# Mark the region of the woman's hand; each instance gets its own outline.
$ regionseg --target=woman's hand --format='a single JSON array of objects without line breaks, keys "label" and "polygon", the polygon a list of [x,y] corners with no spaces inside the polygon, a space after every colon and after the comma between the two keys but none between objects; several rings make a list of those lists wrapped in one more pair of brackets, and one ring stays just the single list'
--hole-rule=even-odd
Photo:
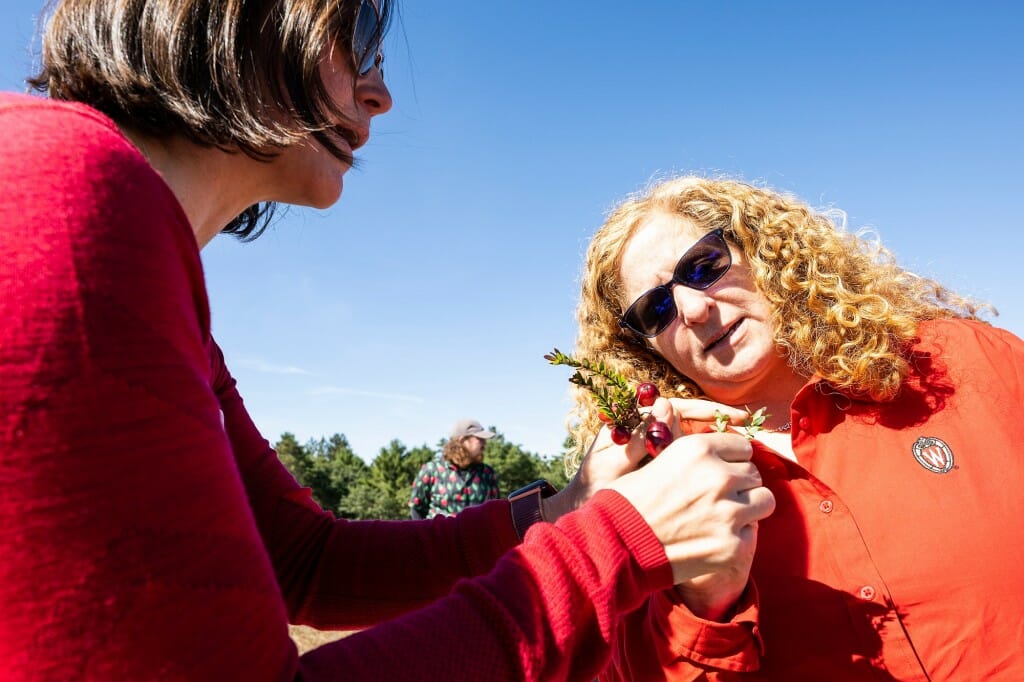
[{"label": "woman's hand", "polygon": [[[542,515],[547,522],[554,522],[562,515],[576,509],[596,493],[624,474],[634,471],[647,459],[642,427],[635,430],[630,441],[624,445],[618,445],[612,441],[610,428],[602,427],[598,432],[575,476],[564,489],[555,495],[542,501]],[[675,438],[692,433],[706,431],[708,426],[716,421],[716,413],[725,414],[732,425],[741,425],[748,416],[747,411],[704,399],[668,399],[659,397],[649,411],[646,420],[658,420],[668,424]]]},{"label": "woman's hand", "polygon": [[[756,547],[757,527],[756,522],[753,526],[753,540],[736,554],[734,561],[718,572],[707,574],[676,585],[675,589],[689,609],[697,616],[709,620],[723,620],[729,616],[734,605],[746,588]],[[692,433],[706,432],[708,425],[716,422],[717,415],[725,415],[730,425],[737,426],[742,425],[749,415],[746,411],[703,399],[671,399],[674,415],[678,419],[681,430]]]},{"label": "woman's hand", "polygon": [[734,606],[747,586],[755,550],[757,528],[755,523],[753,542],[741,552],[737,553],[734,562],[716,573],[710,573],[676,585],[674,589],[688,609],[695,615],[706,620],[725,622],[731,617]]},{"label": "woman's hand", "polygon": [[732,586],[742,571],[744,584],[756,545],[756,522],[770,515],[775,507],[774,495],[762,485],[761,475],[751,461],[752,447],[746,437],[731,433],[705,433],[678,438],[655,459],[642,468],[622,476],[608,486],[625,496],[646,520],[665,548],[677,584],[689,583],[696,577],[725,571],[736,578],[727,582]]},{"label": "woman's hand", "polygon": [[709,426],[716,423],[718,415],[726,415],[729,425],[736,426],[741,426],[750,415],[747,411],[727,405],[704,399],[692,399],[670,398],[672,418],[678,420],[678,427],[682,433],[687,434],[707,432]]},{"label": "woman's hand", "polygon": [[[636,428],[629,442],[624,445],[618,445],[612,441],[610,428],[601,427],[574,477],[565,488],[557,494],[543,501],[543,516],[546,521],[553,522],[563,514],[572,511],[582,505],[599,490],[607,487],[615,480],[627,473],[634,471],[647,456],[644,444],[644,428]],[[672,416],[673,408],[668,400],[660,397],[652,407],[647,418],[665,421]],[[677,436],[681,434],[678,428],[673,428],[673,435]]]},{"label": "woman's hand", "polygon": [[[757,526],[756,521],[753,525],[753,539],[735,556],[735,560],[721,570],[714,573],[710,573],[676,585],[675,589],[689,609],[697,616],[709,620],[723,620],[729,616],[734,605],[746,588],[756,546]],[[670,400],[680,430],[689,433],[707,432],[708,426],[715,423],[717,415],[725,415],[730,425],[741,426],[749,415],[747,411],[703,399],[681,399],[675,398]]]},{"label": "woman's hand", "polygon": [[627,498],[645,519],[667,551],[677,589],[691,609],[700,616],[716,619],[728,612],[745,587],[756,546],[757,522],[771,514],[775,506],[774,495],[762,485],[761,475],[751,462],[752,446],[746,438],[736,433],[698,433],[715,421],[716,411],[727,416],[730,424],[741,425],[748,412],[710,401],[658,398],[647,417],[668,423],[675,440],[655,459],[640,467],[647,455],[643,442],[643,428],[637,429],[628,443],[619,446],[611,441],[610,429],[601,428],[576,475],[564,490],[542,501],[544,518],[550,522],[582,505],[598,490],[611,487]]},{"label": "woman's hand", "polygon": [[645,454],[642,436],[638,431],[626,445],[617,445],[611,439],[611,429],[601,428],[590,447],[579,469],[565,488],[552,497],[542,500],[542,515],[547,522],[554,522],[562,515],[578,508],[597,492],[622,475],[634,470]]},{"label": "woman's hand", "polygon": [[[662,482],[669,481],[670,490],[662,493],[651,490],[643,495],[654,503],[667,502],[660,513],[670,512],[659,521],[639,505],[646,504],[626,495],[642,513],[665,545],[676,577],[693,570],[696,562],[708,559],[719,569],[702,575],[690,573],[689,579],[677,582],[677,590],[691,609],[699,616],[716,619],[726,614],[745,589],[756,546],[758,520],[774,511],[774,497],[761,483],[760,474],[750,460],[752,449],[747,439],[735,434],[708,434],[708,426],[716,421],[717,415],[726,415],[729,425],[742,425],[748,416],[747,411],[707,400],[706,399],[660,399],[654,406],[653,416],[669,424],[675,438],[673,444],[643,470],[632,474],[634,480],[670,468],[671,474],[661,473]],[[689,549],[695,538],[710,542],[708,556],[703,560]],[[687,529],[693,534],[689,540],[677,531]],[[645,481],[643,486],[660,484],[656,474],[653,481]],[[673,520],[670,513],[674,507],[678,516]],[[716,543],[719,550],[711,550]]]}]

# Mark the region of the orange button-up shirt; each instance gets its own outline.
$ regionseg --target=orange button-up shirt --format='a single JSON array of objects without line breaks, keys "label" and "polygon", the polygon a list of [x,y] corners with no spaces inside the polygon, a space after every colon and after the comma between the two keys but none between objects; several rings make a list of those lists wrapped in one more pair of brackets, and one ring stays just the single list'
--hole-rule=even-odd
[{"label": "orange button-up shirt", "polygon": [[809,381],[792,404],[792,444],[799,465],[759,445],[753,458],[777,501],[776,513],[761,523],[750,583],[729,623],[714,623],[697,618],[670,591],[657,594],[618,629],[612,663],[601,680],[908,680],[1024,680],[1024,450],[1019,433],[1024,399],[1024,342],[1009,333],[980,323],[956,320],[924,323],[915,351],[915,371],[895,401],[878,404],[849,398],[819,380]]}]

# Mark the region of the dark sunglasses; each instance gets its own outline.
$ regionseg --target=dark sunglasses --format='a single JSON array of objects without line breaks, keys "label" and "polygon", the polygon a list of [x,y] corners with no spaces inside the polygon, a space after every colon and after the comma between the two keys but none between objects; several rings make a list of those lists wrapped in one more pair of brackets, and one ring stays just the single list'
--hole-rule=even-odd
[{"label": "dark sunglasses", "polygon": [[382,65],[384,58],[382,51],[383,29],[380,14],[375,4],[370,0],[362,0],[357,14],[353,31],[351,50],[359,77],[365,76],[374,68],[378,68],[383,79],[383,72]]},{"label": "dark sunglasses", "polygon": [[634,301],[621,316],[619,325],[647,338],[652,338],[663,332],[679,315],[671,289],[677,284],[696,290],[705,290],[722,278],[732,265],[731,255],[721,228],[705,235],[686,251],[676,264],[671,281],[648,290]]}]

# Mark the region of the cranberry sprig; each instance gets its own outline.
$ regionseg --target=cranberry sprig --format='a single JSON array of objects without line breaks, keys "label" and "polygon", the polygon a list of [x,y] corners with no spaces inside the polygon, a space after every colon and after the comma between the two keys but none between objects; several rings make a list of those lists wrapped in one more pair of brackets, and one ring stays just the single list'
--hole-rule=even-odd
[{"label": "cranberry sprig", "polygon": [[[764,406],[754,412],[749,414],[742,427],[743,433],[748,440],[753,440],[756,434],[763,429],[763,424],[768,415]],[[715,410],[715,422],[713,428],[715,431],[722,432],[726,431],[728,424],[728,416],[718,410]]]},{"label": "cranberry sprig", "polygon": [[[655,384],[647,382],[641,384],[634,389],[625,378],[602,362],[594,363],[585,359],[577,359],[556,349],[543,357],[552,365],[567,365],[577,370],[568,381],[588,390],[594,397],[598,407],[598,418],[611,429],[611,438],[616,444],[623,445],[629,442],[635,430],[645,424],[644,417],[639,408],[652,406],[661,393]],[[672,442],[673,436],[668,425],[657,420],[649,420],[646,424],[644,435],[645,448],[651,457],[655,457]]]}]

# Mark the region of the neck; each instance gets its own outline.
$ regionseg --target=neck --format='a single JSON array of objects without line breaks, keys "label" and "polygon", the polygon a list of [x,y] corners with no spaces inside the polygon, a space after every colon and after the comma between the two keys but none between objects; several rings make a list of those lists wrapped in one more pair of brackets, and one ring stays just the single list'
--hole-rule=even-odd
[{"label": "neck", "polygon": [[792,403],[800,387],[782,397],[776,397],[749,405],[749,409],[754,410],[764,407],[767,416],[762,427],[769,431],[789,431],[791,424],[791,411]]},{"label": "neck", "polygon": [[229,223],[250,206],[262,200],[256,188],[256,161],[241,153],[230,153],[218,148],[199,145],[180,137],[156,138],[122,125],[122,131],[166,182],[182,207],[193,229],[199,248],[204,247]]},{"label": "neck", "polygon": [[757,391],[751,391],[743,396],[724,396],[716,397],[709,394],[710,399],[752,412],[764,407],[767,416],[762,427],[769,431],[780,429],[790,421],[791,406],[796,395],[807,382],[807,378],[799,375],[787,367],[785,371],[777,373]]}]

